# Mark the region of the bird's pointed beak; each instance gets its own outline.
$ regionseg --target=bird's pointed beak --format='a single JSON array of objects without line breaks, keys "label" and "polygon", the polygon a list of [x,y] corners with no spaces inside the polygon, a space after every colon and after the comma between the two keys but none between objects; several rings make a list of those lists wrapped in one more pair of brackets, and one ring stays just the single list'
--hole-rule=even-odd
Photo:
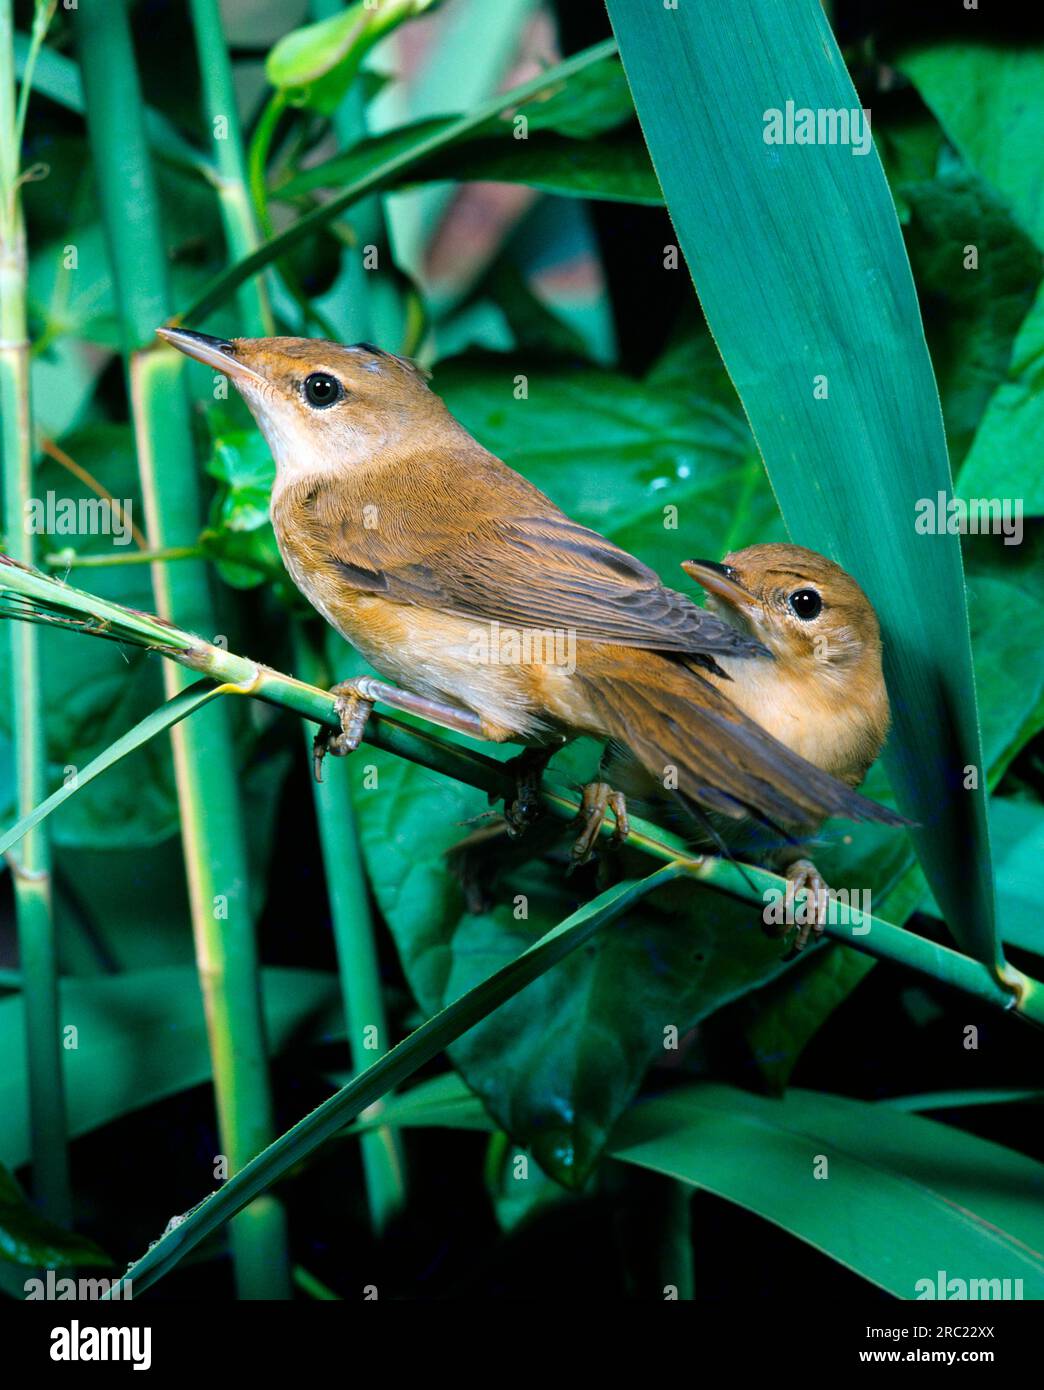
[{"label": "bird's pointed beak", "polygon": [[188,356],[230,377],[234,382],[250,380],[263,384],[265,380],[262,376],[237,358],[235,343],[191,330],[162,328],[155,330],[158,336]]},{"label": "bird's pointed beak", "polygon": [[760,606],[754,595],[741,584],[735,571],[729,566],[709,560],[690,560],[682,562],[683,570],[707,591],[740,610],[751,610]]}]

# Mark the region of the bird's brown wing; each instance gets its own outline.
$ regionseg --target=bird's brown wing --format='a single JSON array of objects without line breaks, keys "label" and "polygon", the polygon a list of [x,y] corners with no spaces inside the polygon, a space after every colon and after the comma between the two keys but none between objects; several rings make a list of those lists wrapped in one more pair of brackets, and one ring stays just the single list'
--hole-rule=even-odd
[{"label": "bird's brown wing", "polygon": [[560,514],[465,517],[440,528],[438,518],[426,517],[423,533],[412,535],[407,559],[376,530],[368,534],[355,528],[330,538],[329,559],[344,579],[361,589],[399,602],[518,627],[569,630],[581,639],[693,655],[765,656],[764,647],[694,604],[689,598],[664,586],[655,572],[607,539]]}]

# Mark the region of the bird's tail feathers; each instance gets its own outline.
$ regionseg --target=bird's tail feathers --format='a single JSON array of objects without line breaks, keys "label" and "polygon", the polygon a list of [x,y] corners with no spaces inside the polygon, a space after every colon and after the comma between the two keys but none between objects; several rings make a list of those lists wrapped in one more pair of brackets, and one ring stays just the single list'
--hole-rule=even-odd
[{"label": "bird's tail feathers", "polygon": [[739,819],[750,816],[793,838],[831,816],[898,826],[910,824],[901,815],[865,797],[796,754],[739,710],[725,695],[693,671],[663,657],[644,658],[640,663],[614,663],[611,659],[577,674],[602,725],[634,754],[652,777],[700,810]]}]

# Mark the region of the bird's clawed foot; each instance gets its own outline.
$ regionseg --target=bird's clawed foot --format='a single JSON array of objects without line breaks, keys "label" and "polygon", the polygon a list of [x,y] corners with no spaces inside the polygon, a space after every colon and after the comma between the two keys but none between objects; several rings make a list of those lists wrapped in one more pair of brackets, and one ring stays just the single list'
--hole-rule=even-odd
[{"label": "bird's clawed foot", "polygon": [[356,680],[350,680],[331,687],[330,694],[335,696],[337,710],[340,720],[340,732],[335,732],[327,726],[320,727],[313,740],[313,762],[315,781],[322,782],[322,762],[326,755],[345,756],[355,751],[361,742],[366,725],[374,706],[374,701],[361,694]]},{"label": "bird's clawed foot", "polygon": [[621,845],[627,838],[630,832],[625,796],[604,782],[590,782],[583,788],[582,799],[577,818],[581,828],[572,848],[572,867],[579,867],[589,861],[608,809],[612,810],[615,820],[612,842],[615,846]]},{"label": "bird's clawed foot", "polygon": [[787,882],[786,899],[788,919],[796,928],[786,959],[790,959],[803,950],[813,935],[817,941],[822,937],[828,918],[828,903],[832,892],[813,863],[807,859],[798,859],[788,866],[785,873]]}]

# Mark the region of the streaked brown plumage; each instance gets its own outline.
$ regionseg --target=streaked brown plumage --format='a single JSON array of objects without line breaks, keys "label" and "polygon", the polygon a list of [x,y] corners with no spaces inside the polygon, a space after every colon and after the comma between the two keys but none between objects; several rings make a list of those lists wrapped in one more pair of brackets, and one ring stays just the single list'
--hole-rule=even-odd
[{"label": "streaked brown plumage", "polygon": [[[897,819],[769,736],[708,678],[729,665],[769,661],[759,642],[664,586],[651,570],[599,535],[574,523],[543,494],[481,446],[451,415],[412,364],[370,347],[291,338],[221,341],[190,333],[161,331],[176,347],[230,375],[269,441],[278,468],[271,513],[287,571],[316,608],[380,671],[417,696],[470,712],[482,737],[541,745],[583,732],[626,744],[654,777],[670,764],[679,768],[678,792],[691,804],[735,818],[753,816],[784,824],[840,815],[893,822]],[[493,662],[475,657],[497,643],[495,624],[516,629],[561,629],[575,635],[575,671],[558,662]],[[318,405],[311,397],[330,391],[335,397]]]}]

